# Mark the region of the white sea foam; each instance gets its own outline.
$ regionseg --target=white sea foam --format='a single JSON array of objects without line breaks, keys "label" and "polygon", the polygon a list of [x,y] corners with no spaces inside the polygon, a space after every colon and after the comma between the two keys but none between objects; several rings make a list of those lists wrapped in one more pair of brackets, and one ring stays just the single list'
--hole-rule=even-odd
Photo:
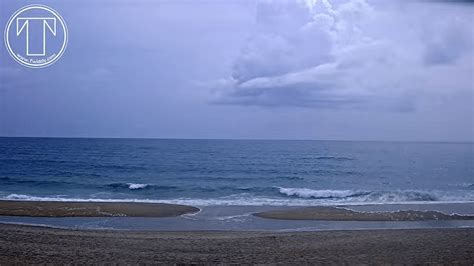
[{"label": "white sea foam", "polygon": [[404,190],[382,191],[341,190],[317,190],[305,188],[286,188],[280,187],[279,190],[280,194],[296,198],[318,200],[324,202],[345,203],[388,203],[419,202],[469,202],[474,201],[474,191],[445,191],[435,190],[431,191],[417,190]]},{"label": "white sea foam", "polygon": [[355,197],[351,198],[331,199],[292,198],[270,197],[256,197],[247,193],[241,193],[224,197],[208,199],[182,198],[157,200],[153,199],[132,199],[128,198],[120,199],[84,198],[48,197],[41,197],[18,194],[11,194],[2,198],[4,200],[44,201],[86,202],[132,202],[155,203],[162,203],[179,204],[195,206],[318,206],[325,205],[329,206],[334,205],[362,205],[385,204],[426,204],[449,203],[474,203],[474,195],[465,195],[460,197],[456,197],[449,195],[436,201],[430,201],[410,200],[398,198],[390,198],[390,200],[375,198],[371,200]]},{"label": "white sea foam", "polygon": [[358,192],[356,192],[352,190],[316,190],[305,188],[287,188],[279,187],[279,192],[282,194],[289,196],[295,196],[303,198],[338,198],[349,197],[357,193]]},{"label": "white sea foam", "polygon": [[132,190],[144,189],[144,188],[148,187],[148,184],[131,183],[127,183],[129,189]]},{"label": "white sea foam", "polygon": [[223,221],[230,221],[228,220],[237,221],[243,221],[248,218],[253,214],[251,213],[246,213],[242,214],[233,215],[225,216],[221,216],[215,217],[216,220]]}]

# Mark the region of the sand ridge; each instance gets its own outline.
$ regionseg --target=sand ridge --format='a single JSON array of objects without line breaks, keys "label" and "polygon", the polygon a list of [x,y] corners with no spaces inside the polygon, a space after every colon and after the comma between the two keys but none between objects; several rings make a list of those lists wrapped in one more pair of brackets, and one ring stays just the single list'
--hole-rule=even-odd
[{"label": "sand ridge", "polygon": [[387,212],[366,212],[356,211],[340,207],[315,206],[292,209],[287,209],[275,210],[256,213],[252,215],[262,218],[288,220],[316,220],[339,221],[417,221],[440,220],[474,220],[474,215],[469,215],[447,214],[437,211],[428,211],[406,210]]},{"label": "sand ridge", "polygon": [[198,212],[200,209],[195,207],[175,204],[155,203],[116,202],[75,202],[53,201],[14,201],[0,200],[0,215],[19,216],[46,217],[174,217],[186,214]]}]

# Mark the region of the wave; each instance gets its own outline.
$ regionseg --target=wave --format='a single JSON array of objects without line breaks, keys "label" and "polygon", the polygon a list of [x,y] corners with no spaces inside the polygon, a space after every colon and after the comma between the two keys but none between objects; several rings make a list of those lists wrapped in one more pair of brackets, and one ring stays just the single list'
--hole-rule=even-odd
[{"label": "wave", "polygon": [[474,201],[474,192],[458,191],[433,191],[411,190],[381,191],[348,190],[317,190],[305,188],[287,188],[279,187],[279,193],[286,196],[307,199],[332,201],[342,203],[348,202],[371,203],[389,203],[412,202],[432,202],[455,201]]},{"label": "wave", "polygon": [[85,185],[87,184],[82,184],[71,182],[63,181],[49,180],[45,180],[37,179],[39,180],[31,179],[19,179],[6,177],[2,177],[1,176],[0,181],[2,181],[2,185],[23,185],[44,186],[49,186],[47,187],[56,186],[72,185],[76,186]]},{"label": "wave", "polygon": [[254,193],[272,193],[274,188],[270,187],[251,187],[253,186],[246,187],[242,186],[238,187],[232,186],[196,186],[182,187],[170,185],[166,185],[132,182],[115,182],[106,184],[96,183],[81,183],[65,181],[34,179],[22,179],[6,177],[0,177],[0,186],[21,186],[28,185],[34,187],[39,187],[47,189],[64,190],[82,188],[91,189],[95,191],[106,192],[126,191],[130,192],[134,191],[137,192],[141,191],[180,192],[207,193],[220,193],[224,192],[229,194],[236,193],[240,191],[250,191]]},{"label": "wave", "polygon": [[[65,181],[45,180],[37,179],[39,180],[29,179],[20,179],[5,177],[1,177],[0,180],[3,184],[1,185],[30,185],[38,187],[72,187],[76,188],[80,187],[95,188],[105,187],[101,184],[81,183],[71,182]],[[154,186],[148,184],[134,183],[113,183],[104,186],[108,188],[116,189],[119,188],[125,188],[131,190],[136,190],[145,189],[149,187],[156,189],[172,189],[176,187],[164,186]]]},{"label": "wave", "polygon": [[304,180],[304,177],[296,176],[276,176],[275,179],[291,180]]},{"label": "wave", "polygon": [[316,190],[305,188],[286,188],[280,187],[279,190],[280,193],[289,196],[294,196],[302,198],[324,199],[337,198],[343,198],[354,197],[363,195],[367,195],[369,192],[362,191],[342,190]]},{"label": "wave", "polygon": [[165,186],[153,185],[142,183],[114,183],[103,185],[104,184],[84,183],[80,183],[74,182],[64,181],[33,179],[21,179],[5,177],[0,177],[1,185],[29,185],[37,187],[48,187],[46,188],[55,187],[71,187],[76,188],[80,187],[89,188],[95,188],[118,189],[122,188],[130,190],[155,189],[160,190],[173,189],[178,188],[174,186]]},{"label": "wave", "polygon": [[129,189],[134,190],[140,189],[144,189],[144,188],[148,187],[148,184],[140,184],[130,183],[126,183],[129,185]]},{"label": "wave", "polygon": [[350,161],[354,160],[353,158],[341,156],[321,156],[314,158],[317,160],[326,160],[343,161]]},{"label": "wave", "polygon": [[105,186],[107,187],[116,189],[123,188],[131,190],[135,190],[144,189],[150,186],[147,184],[128,183],[127,183],[112,183]]},{"label": "wave", "polygon": [[435,192],[405,191],[391,192],[371,192],[364,196],[352,196],[358,194],[345,191],[340,191],[334,190],[331,192],[319,192],[318,195],[329,196],[333,197],[320,198],[289,196],[285,194],[285,197],[256,196],[252,193],[242,193],[213,198],[186,198],[186,197],[167,199],[129,198],[74,198],[62,196],[38,196],[18,194],[10,194],[1,198],[0,200],[44,201],[88,202],[127,202],[150,203],[161,203],[180,204],[194,206],[298,206],[327,206],[350,205],[398,204],[425,204],[448,203],[474,203],[474,193],[461,195],[455,193],[443,192],[439,191]]},{"label": "wave", "polygon": [[10,200],[33,201],[48,201],[71,202],[132,202],[155,203],[165,202],[161,200],[136,199],[126,199],[128,198],[120,199],[111,199],[89,198],[72,198],[57,196],[38,196],[19,194],[10,194],[2,198],[2,200]]},{"label": "wave", "polygon": [[157,190],[170,190],[177,189],[177,187],[173,186],[166,186],[156,185],[141,183],[112,183],[105,186],[105,187],[114,189],[118,189],[137,190],[142,190],[146,189]]}]

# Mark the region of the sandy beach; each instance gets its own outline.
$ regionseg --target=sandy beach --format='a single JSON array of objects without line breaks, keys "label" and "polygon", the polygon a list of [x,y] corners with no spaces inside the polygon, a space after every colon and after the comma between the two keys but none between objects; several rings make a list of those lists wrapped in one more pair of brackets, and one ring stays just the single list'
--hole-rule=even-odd
[{"label": "sandy beach", "polygon": [[33,201],[12,201],[0,200],[0,215],[19,216],[46,217],[174,217],[188,213],[194,213],[200,210],[194,207],[174,204],[154,203],[141,203],[119,202],[77,202]]},{"label": "sandy beach", "polygon": [[[179,216],[198,212],[199,208],[183,205],[148,203],[83,202],[0,201],[0,214],[19,217],[38,217],[35,224],[39,224],[49,219],[96,219],[88,221],[114,220],[129,221],[130,229],[136,229],[136,218],[140,217],[156,224],[171,222],[175,231],[149,230],[78,229],[72,220],[66,229],[15,224],[0,224],[0,264],[40,264],[44,263],[61,264],[80,264],[103,263],[135,264],[139,263],[152,264],[160,263],[171,264],[308,264],[332,263],[337,264],[417,264],[421,263],[448,264],[456,263],[470,265],[474,262],[474,228],[381,229],[312,231],[300,230],[289,231],[269,230],[237,230],[233,226],[240,228],[245,224],[238,220],[222,220],[230,225],[227,231],[218,231],[212,227],[213,221],[209,216],[200,217],[209,227],[205,230],[189,229],[193,221]],[[353,221],[382,222],[432,221],[436,222],[474,219],[472,215],[447,214],[437,211],[404,210],[376,212],[358,211],[334,207],[313,206],[298,208],[280,208],[264,211],[254,211],[249,217],[267,223],[310,221],[349,222]],[[193,219],[199,219],[197,216],[210,209],[204,209],[199,214],[193,215]]]},{"label": "sandy beach", "polygon": [[[56,217],[153,217],[157,218],[162,217],[176,217],[185,214],[197,213],[200,209],[196,207],[176,204],[154,203],[112,202],[76,202],[54,201],[18,201],[0,200],[0,216]],[[395,211],[379,211],[375,212],[350,210],[344,207],[316,206],[308,206],[310,207],[292,208],[283,208],[274,210],[252,213],[254,216],[267,219],[294,220],[348,221],[419,221],[442,220],[474,220],[474,215],[447,214],[439,211],[401,210]]]},{"label": "sandy beach", "polygon": [[391,263],[404,264],[431,263],[442,263],[471,265],[474,261],[474,229],[385,230],[359,231],[294,232],[290,233],[264,232],[146,232],[124,231],[89,231],[69,230],[13,225],[0,225],[0,261],[5,264],[18,263],[26,264],[39,263],[63,264],[68,263],[86,264],[93,263],[122,263],[126,264],[147,263],[215,263],[255,263],[260,264],[289,263],[296,264],[300,263],[371,264]]}]

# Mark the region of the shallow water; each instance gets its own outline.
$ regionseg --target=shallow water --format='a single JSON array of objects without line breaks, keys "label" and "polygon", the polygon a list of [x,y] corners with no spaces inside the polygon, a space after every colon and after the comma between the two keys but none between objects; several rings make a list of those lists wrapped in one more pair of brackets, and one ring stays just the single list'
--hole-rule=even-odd
[{"label": "shallow water", "polygon": [[[202,206],[200,213],[171,218],[146,218],[124,217],[100,218],[47,218],[0,216],[0,223],[13,223],[37,225],[73,229],[102,229],[135,230],[182,231],[204,230],[247,231],[306,231],[339,230],[380,229],[436,228],[474,228],[474,220],[426,221],[395,222],[359,221],[300,221],[265,219],[253,216],[252,213],[283,208],[275,206]],[[361,208],[365,211],[392,211],[404,209],[409,210],[435,210],[447,213],[469,214],[474,215],[474,203],[466,203],[462,204],[436,204],[414,205],[383,205],[349,206],[355,209]],[[283,207],[284,208],[297,208],[295,207]]]}]

